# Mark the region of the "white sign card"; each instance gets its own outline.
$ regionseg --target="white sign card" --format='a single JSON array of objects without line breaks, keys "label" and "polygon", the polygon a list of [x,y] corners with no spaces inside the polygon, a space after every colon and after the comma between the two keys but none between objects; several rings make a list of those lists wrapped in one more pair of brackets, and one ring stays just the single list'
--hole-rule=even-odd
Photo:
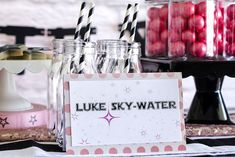
[{"label": "white sign card", "polygon": [[143,73],[141,74],[99,74],[93,75],[89,74],[77,75],[65,75],[64,80],[65,108],[65,122],[66,150],[68,154],[89,155],[118,155],[153,154],[167,152],[177,152],[186,150],[185,133],[183,109],[182,78],[181,73]]}]

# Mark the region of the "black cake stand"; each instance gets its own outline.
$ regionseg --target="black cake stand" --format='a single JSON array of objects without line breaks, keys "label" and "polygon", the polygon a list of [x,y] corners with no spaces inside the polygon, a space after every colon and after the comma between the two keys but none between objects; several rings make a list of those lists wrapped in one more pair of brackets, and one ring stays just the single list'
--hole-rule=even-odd
[{"label": "black cake stand", "polygon": [[235,77],[235,60],[226,60],[222,58],[218,59],[192,59],[194,58],[188,59],[171,59],[167,58],[157,59],[145,58],[141,58],[142,63],[144,72],[182,72],[182,77],[185,78],[193,75],[195,81],[196,91],[190,108],[186,118],[186,123],[203,124],[234,124],[230,119],[221,93],[221,89],[223,81],[225,75],[231,77]]}]

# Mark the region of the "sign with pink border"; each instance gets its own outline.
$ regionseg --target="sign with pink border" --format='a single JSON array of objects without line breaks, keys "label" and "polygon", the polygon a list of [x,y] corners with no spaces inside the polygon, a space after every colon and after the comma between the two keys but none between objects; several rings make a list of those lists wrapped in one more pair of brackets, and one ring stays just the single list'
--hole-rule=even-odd
[{"label": "sign with pink border", "polygon": [[142,73],[140,74],[85,74],[79,75],[73,74],[64,76],[65,116],[65,128],[66,150],[67,154],[86,155],[130,155],[168,153],[174,153],[186,151],[185,132],[183,105],[182,78],[181,73]]}]

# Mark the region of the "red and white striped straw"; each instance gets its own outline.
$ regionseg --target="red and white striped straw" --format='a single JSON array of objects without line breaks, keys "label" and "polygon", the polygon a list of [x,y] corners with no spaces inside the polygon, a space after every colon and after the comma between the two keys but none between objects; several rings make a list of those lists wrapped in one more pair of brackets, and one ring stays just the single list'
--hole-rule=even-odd
[{"label": "red and white striped straw", "polygon": [[91,5],[90,6],[89,10],[87,23],[86,30],[84,38],[84,41],[87,42],[89,41],[91,28],[92,18],[95,7],[95,4],[93,2],[89,4]]},{"label": "red and white striped straw", "polygon": [[129,3],[126,10],[126,12],[123,23],[122,25],[120,34],[119,38],[121,41],[124,36],[125,31],[127,28],[127,27],[129,20],[130,14],[132,7],[131,3],[130,5]]},{"label": "red and white striped straw", "polygon": [[80,12],[77,24],[74,37],[75,40],[79,38],[80,37],[80,33],[82,26],[82,22],[84,14],[84,11],[86,6],[86,2],[83,2],[81,5]]}]

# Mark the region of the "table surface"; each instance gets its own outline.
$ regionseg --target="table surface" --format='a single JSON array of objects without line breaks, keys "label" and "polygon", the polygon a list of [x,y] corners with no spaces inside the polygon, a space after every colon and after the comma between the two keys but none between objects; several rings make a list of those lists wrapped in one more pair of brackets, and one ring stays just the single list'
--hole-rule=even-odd
[{"label": "table surface", "polygon": [[[157,154],[151,155],[147,154],[144,156],[180,156],[178,157],[185,156],[202,156],[206,155],[213,156],[222,156],[229,155],[227,156],[235,155],[235,136],[231,137],[211,137],[199,138],[201,139],[195,138],[187,139],[187,151],[178,153],[173,153],[173,152],[165,154]],[[0,144],[0,149],[3,151],[0,151],[0,156],[8,157],[17,156],[23,156],[27,157],[38,156],[45,156],[58,157],[67,156],[65,152],[63,152],[59,151],[59,147],[54,143],[47,144],[40,143],[33,141],[27,140],[29,141],[22,141],[6,145]],[[12,148],[12,150],[7,150],[6,148],[8,145],[8,149]],[[5,147],[5,150],[2,149]]]}]

